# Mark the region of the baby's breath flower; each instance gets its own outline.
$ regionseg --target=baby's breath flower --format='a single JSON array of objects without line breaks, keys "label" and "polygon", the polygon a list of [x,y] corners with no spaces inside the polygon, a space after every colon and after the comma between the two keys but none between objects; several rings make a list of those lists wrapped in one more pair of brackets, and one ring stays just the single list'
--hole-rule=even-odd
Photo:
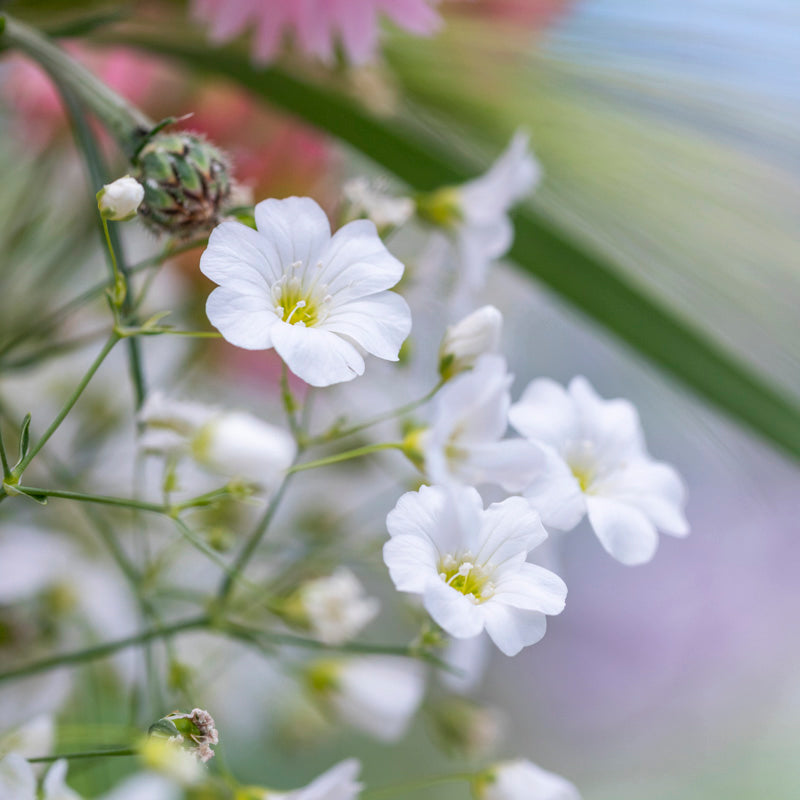
[{"label": "baby's breath flower", "polygon": [[581,800],[580,795],[575,786],[565,779],[553,773],[547,772],[525,758],[498,763],[478,776],[474,786],[477,800]]},{"label": "baby's breath flower", "polygon": [[455,324],[448,326],[440,347],[439,358],[439,372],[445,380],[473,367],[480,356],[497,352],[500,342],[502,327],[502,313],[492,305],[486,305],[473,312]]},{"label": "baby's breath flower", "polygon": [[117,221],[124,221],[134,217],[145,196],[144,187],[134,178],[129,175],[126,175],[105,186],[97,194],[98,207],[102,216],[107,219]]}]

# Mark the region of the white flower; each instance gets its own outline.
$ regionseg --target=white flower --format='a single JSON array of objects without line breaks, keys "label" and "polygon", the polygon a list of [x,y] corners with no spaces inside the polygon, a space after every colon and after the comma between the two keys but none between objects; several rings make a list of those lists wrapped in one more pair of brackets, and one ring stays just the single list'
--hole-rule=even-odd
[{"label": "white flower", "polygon": [[497,764],[480,777],[476,787],[478,800],[581,800],[580,795],[575,786],[565,779],[553,773],[547,772],[528,760],[518,759]]},{"label": "white flower", "polygon": [[425,688],[425,667],[417,661],[393,656],[365,656],[347,659],[323,660],[313,663],[308,672],[309,685],[338,717],[353,727],[384,741],[395,741],[403,736],[422,701]]},{"label": "white flower", "polygon": [[387,251],[370,220],[356,220],[342,227],[332,238],[326,215],[313,199],[292,197],[284,200],[269,199],[255,206],[257,232],[235,221],[226,221],[213,231],[199,265],[205,275],[220,285],[207,300],[207,317],[230,343],[246,349],[274,349],[293,372],[312,386],[325,386],[350,380],[363,373],[365,366],[360,349],[386,360],[397,360],[400,347],[411,329],[411,315],[405,300],[389,290],[400,280],[404,266]]},{"label": "white flower", "polygon": [[488,269],[492,262],[504,256],[513,242],[513,227],[508,213],[511,208],[534,189],[541,176],[541,168],[529,150],[529,137],[519,130],[513,137],[508,147],[485,174],[460,186],[441,189],[422,201],[418,209],[421,215],[446,229],[454,242],[462,283],[462,290],[473,292],[484,286]]},{"label": "white flower", "polygon": [[390,195],[381,184],[370,183],[365,177],[358,177],[347,182],[343,188],[343,193],[350,206],[349,212],[354,218],[365,217],[373,221],[379,230],[401,227],[409,220],[414,213],[415,206],[413,200],[408,197],[398,197]]},{"label": "white flower", "polygon": [[362,585],[351,571],[345,568],[339,568],[332,575],[308,581],[300,587],[299,596],[310,627],[318,639],[330,645],[339,645],[353,638],[378,614],[380,606],[378,599],[366,596]]},{"label": "white flower", "polygon": [[305,787],[287,793],[277,792],[267,792],[264,796],[266,800],[355,800],[364,786],[356,780],[362,767],[357,759],[347,759],[334,766],[318,777]]},{"label": "white flower", "polygon": [[683,511],[685,492],[681,479],[673,468],[648,457],[637,412],[629,402],[620,399],[607,401],[597,395],[586,379],[578,377],[571,381],[567,390],[549,379],[535,380],[528,386],[519,402],[510,409],[510,421],[517,430],[540,448],[545,457],[545,468],[524,493],[546,524],[562,530],[572,529],[585,514],[604,548],[617,560],[630,565],[645,563],[653,557],[657,546],[657,529],[675,536],[685,536],[689,530]]},{"label": "white flower", "polygon": [[492,305],[485,305],[447,328],[440,347],[439,360],[439,371],[443,378],[447,379],[459,373],[472,368],[479,357],[485,354],[494,353],[498,350],[502,331],[502,313]]},{"label": "white flower", "polygon": [[62,759],[55,761],[46,774],[43,781],[43,800],[81,800],[80,795],[66,785],[66,777],[68,765],[66,760]]},{"label": "white flower", "polygon": [[[0,800],[37,800],[36,779],[32,766],[19,753],[11,753],[0,759]],[[42,800],[82,800],[80,796],[66,785],[67,760],[59,759],[52,764],[45,776],[42,785]]]},{"label": "white flower", "polygon": [[144,198],[144,187],[135,179],[128,174],[105,186],[97,193],[98,207],[103,217],[110,220],[123,221],[135,216],[138,208]]},{"label": "white flower", "polygon": [[101,800],[182,800],[184,793],[180,786],[160,775],[145,772],[127,778],[110,792],[102,796]]},{"label": "white flower", "polygon": [[514,377],[507,373],[505,360],[500,356],[486,355],[480,358],[472,370],[456,377],[443,387],[434,400],[431,426],[425,430],[412,433],[410,441],[411,449],[421,455],[425,470],[434,485],[454,482],[475,486],[487,483],[499,484],[509,492],[518,492],[530,483],[542,467],[542,455],[524,439],[501,440],[508,425],[508,413],[511,402],[509,389]]},{"label": "white flower", "polygon": [[442,628],[456,638],[472,638],[485,629],[501,651],[510,656],[541,639],[546,629],[546,614],[559,614],[563,609],[568,589],[558,576],[540,567],[526,562],[527,553],[548,537],[537,515],[522,498],[510,498],[485,509],[477,491],[471,487],[423,487],[419,491],[404,494],[387,518],[387,527],[392,538],[384,545],[383,555],[397,590],[422,595],[425,608]]},{"label": "white flower", "polygon": [[37,756],[51,752],[55,741],[55,727],[52,715],[48,714],[40,714],[0,737],[0,756],[10,752],[14,752],[26,758]]},{"label": "white flower", "polygon": [[265,422],[247,412],[227,411],[197,403],[170,399],[155,391],[148,398],[137,417],[144,430],[140,438],[140,447],[148,452],[173,455],[190,454],[197,462],[214,472],[229,476],[246,477],[262,485],[269,485],[291,465],[296,453],[296,443],[292,436],[282,428]]}]

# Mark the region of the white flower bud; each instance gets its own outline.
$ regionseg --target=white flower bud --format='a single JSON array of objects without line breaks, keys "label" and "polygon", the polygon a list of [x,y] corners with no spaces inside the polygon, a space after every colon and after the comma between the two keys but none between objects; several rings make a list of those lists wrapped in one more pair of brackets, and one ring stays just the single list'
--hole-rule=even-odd
[{"label": "white flower bud", "polygon": [[579,792],[573,784],[558,775],[546,771],[526,759],[518,759],[499,763],[478,777],[476,784],[476,795],[479,800],[581,800]]},{"label": "white flower bud", "polygon": [[440,349],[439,371],[443,378],[447,379],[461,372],[471,368],[479,357],[487,353],[492,353],[498,351],[502,329],[502,313],[492,305],[486,305],[473,312],[459,322],[447,327]]},{"label": "white flower bud", "polygon": [[330,645],[340,645],[356,636],[379,612],[379,603],[377,599],[366,596],[362,585],[351,571],[345,568],[339,568],[332,575],[307,582],[301,587],[299,595],[309,626],[318,639]]},{"label": "white flower bud", "polygon": [[118,221],[128,220],[135,216],[138,208],[144,198],[144,188],[138,181],[129,175],[126,175],[105,186],[97,194],[98,207],[102,216],[107,219]]}]

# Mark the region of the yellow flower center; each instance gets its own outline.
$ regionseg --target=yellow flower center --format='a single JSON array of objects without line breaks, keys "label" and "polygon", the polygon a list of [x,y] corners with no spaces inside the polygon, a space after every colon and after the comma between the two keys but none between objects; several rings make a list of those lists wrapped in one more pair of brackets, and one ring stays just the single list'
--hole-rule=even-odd
[{"label": "yellow flower center", "polygon": [[589,493],[592,485],[597,477],[598,470],[595,446],[593,442],[588,440],[581,440],[571,444],[566,453],[565,459],[582,492]]},{"label": "yellow flower center", "polygon": [[465,595],[476,604],[483,603],[494,595],[494,585],[490,579],[490,573],[483,567],[474,563],[474,558],[469,552],[457,558],[451,555],[446,555],[439,564],[439,576],[447,585]]},{"label": "yellow flower center", "polygon": [[290,272],[285,274],[272,286],[271,293],[275,310],[284,322],[289,324],[312,327],[323,321],[328,315],[331,296],[327,290],[327,285],[318,282],[322,271],[322,264],[318,264],[310,270],[300,262],[295,262],[291,267]]}]

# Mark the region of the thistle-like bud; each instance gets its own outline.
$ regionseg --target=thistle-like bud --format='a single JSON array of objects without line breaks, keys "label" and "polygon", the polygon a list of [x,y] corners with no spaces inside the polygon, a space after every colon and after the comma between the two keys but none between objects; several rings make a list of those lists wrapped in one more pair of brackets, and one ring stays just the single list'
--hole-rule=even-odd
[{"label": "thistle-like bud", "polygon": [[183,238],[209,231],[219,223],[224,207],[229,199],[232,187],[228,158],[223,152],[196,133],[179,132],[157,134],[145,145],[137,156],[138,178],[144,187],[144,200],[138,212],[153,229]]}]

